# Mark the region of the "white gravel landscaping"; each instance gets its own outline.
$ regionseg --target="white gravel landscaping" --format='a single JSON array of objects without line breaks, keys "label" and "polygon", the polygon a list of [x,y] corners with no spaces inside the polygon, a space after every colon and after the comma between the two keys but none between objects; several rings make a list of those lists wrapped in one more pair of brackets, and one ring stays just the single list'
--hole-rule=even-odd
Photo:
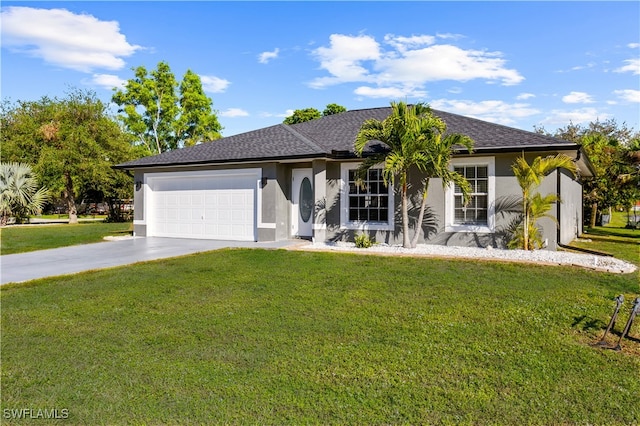
[{"label": "white gravel landscaping", "polygon": [[515,250],[507,250],[491,248],[479,248],[420,244],[414,249],[406,249],[399,245],[377,244],[369,248],[356,248],[354,243],[341,242],[333,243],[310,243],[297,247],[303,250],[315,250],[348,251],[358,253],[410,255],[456,258],[465,258],[498,260],[533,263],[551,265],[567,265],[576,266],[614,273],[632,273],[638,268],[634,265],[616,258],[583,253],[578,253],[563,251],[537,250],[533,251]]}]

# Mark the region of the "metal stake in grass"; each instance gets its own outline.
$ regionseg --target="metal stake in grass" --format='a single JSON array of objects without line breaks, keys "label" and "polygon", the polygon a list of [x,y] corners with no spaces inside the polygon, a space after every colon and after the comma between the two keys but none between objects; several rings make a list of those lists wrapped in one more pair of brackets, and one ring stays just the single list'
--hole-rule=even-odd
[{"label": "metal stake in grass", "polygon": [[621,350],[621,343],[622,339],[626,336],[630,329],[636,315],[640,310],[640,297],[638,297],[634,300],[634,304],[631,311],[630,316],[614,350],[619,351]]},{"label": "metal stake in grass", "polygon": [[615,324],[619,310],[624,301],[624,295],[620,295],[615,298],[616,304],[615,309],[608,326],[604,334],[601,339],[596,345],[599,346],[607,346],[605,339],[607,335],[613,328]]}]

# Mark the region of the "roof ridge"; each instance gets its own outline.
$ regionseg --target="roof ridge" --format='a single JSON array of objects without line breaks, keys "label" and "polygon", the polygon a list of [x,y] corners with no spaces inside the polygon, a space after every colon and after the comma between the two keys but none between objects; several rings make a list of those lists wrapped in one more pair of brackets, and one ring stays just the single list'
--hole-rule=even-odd
[{"label": "roof ridge", "polygon": [[318,152],[326,153],[326,150],[309,138],[291,127],[291,126],[283,123],[279,124],[297,138],[315,150],[320,151]]}]

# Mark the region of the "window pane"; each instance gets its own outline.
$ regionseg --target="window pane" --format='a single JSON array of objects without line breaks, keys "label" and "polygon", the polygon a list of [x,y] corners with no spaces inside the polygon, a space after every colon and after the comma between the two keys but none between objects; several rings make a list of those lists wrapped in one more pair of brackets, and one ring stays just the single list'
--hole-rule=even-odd
[{"label": "window pane", "polygon": [[380,207],[383,208],[388,208],[388,196],[384,195],[382,197],[381,195],[379,199],[380,203]]},{"label": "window pane", "polygon": [[454,167],[454,170],[455,172],[460,174],[464,176],[464,168],[462,167]]},{"label": "window pane", "polygon": [[381,209],[380,212],[379,220],[385,222],[389,221],[388,220],[388,210],[386,209]]},{"label": "window pane", "polygon": [[466,167],[465,170],[465,177],[468,178],[475,178],[475,167]]},{"label": "window pane", "polygon": [[488,167],[484,166],[481,166],[477,167],[477,177],[480,178],[487,178],[488,176]]},{"label": "window pane", "polygon": [[376,210],[370,210],[369,213],[369,220],[374,221],[379,221],[379,212]]},{"label": "window pane", "polygon": [[487,224],[487,211],[485,210],[478,210],[477,213],[477,222],[480,224]]},{"label": "window pane", "polygon": [[350,183],[349,186],[349,194],[357,194],[357,188],[355,184],[354,183]]},{"label": "window pane", "polygon": [[479,180],[477,181],[476,192],[481,193],[487,193],[488,191],[488,181],[486,180]]},{"label": "window pane", "polygon": [[465,218],[465,215],[463,210],[461,209],[455,209],[455,222],[458,223],[463,223]]},{"label": "window pane", "polygon": [[458,209],[463,207],[463,198],[460,196],[456,196],[454,197],[455,203],[454,208]]},{"label": "window pane", "polygon": [[356,197],[349,197],[349,207],[352,208],[357,207],[358,205],[358,198]]},{"label": "window pane", "polygon": [[487,209],[487,196],[485,195],[479,195],[475,197],[477,202],[476,203],[476,207],[482,209]]}]

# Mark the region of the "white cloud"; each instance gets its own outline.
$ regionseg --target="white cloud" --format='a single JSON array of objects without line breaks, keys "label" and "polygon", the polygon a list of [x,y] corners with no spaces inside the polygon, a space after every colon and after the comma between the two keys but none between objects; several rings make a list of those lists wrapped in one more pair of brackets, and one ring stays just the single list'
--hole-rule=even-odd
[{"label": "white cloud", "polygon": [[640,73],[640,59],[634,58],[635,59],[630,59],[623,61],[627,64],[623,66],[614,70],[614,72],[622,73],[626,72],[630,72],[635,75],[639,75]]},{"label": "white cloud", "polygon": [[477,102],[469,100],[455,100],[440,99],[428,102],[433,108],[476,118],[496,123],[507,125],[513,125],[520,119],[541,113],[526,103],[517,103],[511,104],[498,100],[489,100]]},{"label": "white cloud", "polygon": [[389,34],[384,36],[385,43],[390,45],[398,50],[398,51],[403,52],[410,48],[416,48],[422,46],[435,44],[436,37],[428,35],[413,36],[409,37],[399,36]]},{"label": "white cloud", "polygon": [[640,43],[630,43],[626,46],[633,49],[640,48]]},{"label": "white cloud", "polygon": [[285,118],[293,115],[295,110],[293,109],[288,109],[283,113],[278,113],[262,112],[260,113],[260,117],[268,118],[273,117]]},{"label": "white cloud", "polygon": [[2,46],[11,48],[15,51],[39,58],[53,65],[85,72],[90,72],[95,69],[119,70],[125,66],[125,61],[121,58],[133,55],[141,46],[129,44],[124,35],[120,33],[119,24],[115,21],[101,21],[89,14],[75,14],[64,9],[43,9],[14,6],[3,8],[1,13],[2,25]]},{"label": "white cloud", "polygon": [[240,108],[228,108],[228,109],[219,113],[220,116],[225,117],[231,118],[240,117],[246,117],[250,115],[248,112]]},{"label": "white cloud", "polygon": [[259,63],[265,64],[269,62],[270,60],[275,59],[278,57],[279,53],[279,48],[275,48],[275,50],[270,52],[268,51],[263,52],[258,55],[258,59]]},{"label": "white cloud", "polygon": [[483,79],[489,82],[500,82],[504,85],[516,85],[525,79],[517,70],[507,68],[502,53],[477,50],[466,50],[450,44],[435,44],[439,38],[459,38],[459,35],[414,35],[410,37],[388,35],[384,36],[384,48],[373,37],[364,35],[353,36],[338,34],[331,34],[329,47],[320,47],[313,52],[320,63],[320,67],[328,72],[329,76],[317,78],[310,83],[311,88],[319,88],[344,83],[364,83],[375,84],[377,89],[358,87],[359,95],[378,97],[384,92],[411,91],[422,95],[425,84],[432,81],[451,80],[461,82],[477,79]]},{"label": "white cloud", "polygon": [[542,124],[549,125],[565,125],[569,123],[577,124],[593,122],[599,120],[605,120],[611,118],[610,114],[600,113],[594,108],[582,108],[575,110],[568,111],[566,110],[552,110],[549,116],[542,120]]},{"label": "white cloud", "polygon": [[427,93],[424,91],[418,90],[408,87],[374,87],[360,86],[353,92],[357,95],[372,98],[402,98],[409,97],[416,98],[425,97]]},{"label": "white cloud", "polygon": [[517,96],[516,95],[516,100],[525,100],[536,97],[536,95],[531,93],[522,93]]},{"label": "white cloud", "polygon": [[463,92],[463,89],[460,87],[452,87],[446,91],[450,92],[449,93],[455,94],[459,94]]},{"label": "white cloud", "polygon": [[99,86],[107,90],[111,90],[115,88],[121,89],[125,87],[126,83],[126,80],[121,80],[118,76],[109,74],[93,74],[93,75],[90,81],[90,84]]},{"label": "white cloud", "polygon": [[584,92],[579,92],[573,91],[566,95],[562,99],[563,102],[572,104],[577,103],[593,103],[594,101],[592,97],[588,94]]},{"label": "white cloud", "polygon": [[625,101],[636,103],[640,103],[640,90],[628,89],[624,90],[615,90],[613,93],[617,95],[621,99]]},{"label": "white cloud", "polygon": [[333,76],[316,79],[310,85],[316,88],[321,88],[329,85],[347,82],[354,82],[373,81],[369,76],[369,72],[362,64],[363,61],[371,61],[378,60],[381,54],[379,45],[371,36],[349,36],[337,34],[330,35],[330,47],[321,47],[315,50],[314,54],[319,60],[322,68],[328,71]]},{"label": "white cloud", "polygon": [[200,76],[203,87],[204,92],[216,93],[220,93],[224,92],[231,83],[227,80],[214,76],[208,76],[202,75]]}]

